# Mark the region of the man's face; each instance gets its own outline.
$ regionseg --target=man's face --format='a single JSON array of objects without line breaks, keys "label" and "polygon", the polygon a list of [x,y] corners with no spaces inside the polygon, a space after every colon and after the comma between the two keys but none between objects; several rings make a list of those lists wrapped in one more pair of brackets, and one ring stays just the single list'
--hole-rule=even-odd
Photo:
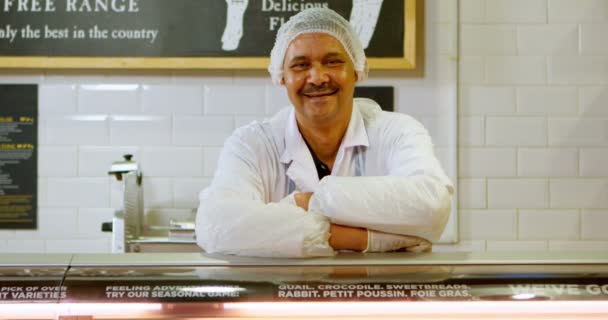
[{"label": "man's face", "polygon": [[342,121],[348,121],[351,113],[356,75],[353,64],[348,54],[339,41],[332,36],[321,33],[308,33],[296,37],[290,44],[286,51],[283,67],[283,82],[287,90],[290,100],[294,106],[299,124],[333,125]]}]

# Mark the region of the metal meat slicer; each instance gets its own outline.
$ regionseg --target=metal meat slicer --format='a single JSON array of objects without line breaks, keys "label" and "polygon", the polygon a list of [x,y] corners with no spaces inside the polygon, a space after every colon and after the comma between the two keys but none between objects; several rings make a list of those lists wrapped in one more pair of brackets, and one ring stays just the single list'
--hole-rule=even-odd
[{"label": "metal meat slicer", "polygon": [[115,211],[112,222],[102,224],[102,231],[112,232],[112,252],[117,253],[130,252],[129,242],[140,238],[142,234],[143,216],[144,207],[143,202],[143,189],[142,180],[143,176],[137,163],[132,160],[132,155],[126,154],[123,161],[114,161],[108,174],[115,176],[118,181],[122,182],[123,193],[121,209]]},{"label": "metal meat slicer", "polygon": [[[132,159],[132,155],[126,154],[123,160],[112,163],[109,174],[114,176],[121,183],[122,193],[122,201],[121,208],[115,211],[112,222],[102,223],[102,231],[112,232],[112,253],[139,252],[200,252],[200,248],[196,245],[194,233],[194,223],[187,221],[177,221],[171,220],[169,226],[144,226],[144,211],[142,173],[138,164]],[[144,234],[150,231],[168,232],[168,236],[160,237],[152,237]]]}]

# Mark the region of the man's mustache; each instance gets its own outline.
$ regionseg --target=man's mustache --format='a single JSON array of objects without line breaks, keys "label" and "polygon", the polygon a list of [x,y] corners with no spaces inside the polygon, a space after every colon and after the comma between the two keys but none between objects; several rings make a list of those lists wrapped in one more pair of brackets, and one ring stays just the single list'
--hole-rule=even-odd
[{"label": "man's mustache", "polygon": [[308,95],[313,94],[322,94],[329,93],[337,91],[339,87],[335,85],[327,84],[319,86],[313,84],[309,84],[304,87],[300,92],[300,94]]}]

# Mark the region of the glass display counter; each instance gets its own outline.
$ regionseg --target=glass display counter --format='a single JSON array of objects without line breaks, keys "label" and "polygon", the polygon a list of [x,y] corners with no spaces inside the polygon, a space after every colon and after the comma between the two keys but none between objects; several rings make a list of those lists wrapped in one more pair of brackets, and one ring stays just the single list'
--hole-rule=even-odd
[{"label": "glass display counter", "polygon": [[608,254],[553,254],[545,253],[516,255],[448,253],[341,254],[333,258],[313,259],[263,259],[194,254],[133,254],[113,255],[31,256],[0,255],[0,319],[188,319],[233,318],[279,319],[287,317],[325,319],[378,318],[471,319],[512,319],[516,318],[561,319],[608,318]]}]

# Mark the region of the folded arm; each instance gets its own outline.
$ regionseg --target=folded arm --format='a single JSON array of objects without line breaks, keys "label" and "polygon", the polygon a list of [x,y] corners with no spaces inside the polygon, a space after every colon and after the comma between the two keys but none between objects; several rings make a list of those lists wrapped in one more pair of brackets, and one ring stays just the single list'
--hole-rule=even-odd
[{"label": "folded arm", "polygon": [[386,156],[387,176],[348,177],[326,176],[320,183],[310,200],[309,211],[323,214],[333,223],[376,230],[392,234],[416,236],[433,241],[438,240],[442,233],[449,216],[453,188],[434,155],[431,139],[426,130],[418,122],[406,123],[418,127],[399,134],[386,134],[388,138],[383,141],[386,150],[390,150]]},{"label": "folded arm", "polygon": [[328,243],[330,228],[330,224],[327,218],[318,214],[310,213],[292,204],[283,202],[273,203],[266,203],[267,196],[258,166],[259,147],[246,144],[237,136],[233,136],[226,142],[218,163],[218,169],[211,186],[201,192],[196,221],[197,243],[206,251],[212,253],[234,254],[250,256],[284,257],[330,256],[335,253]]},{"label": "folded arm", "polygon": [[[332,223],[330,227],[330,234],[329,243],[332,248],[336,250],[345,250],[369,252],[407,251],[414,252],[427,252],[431,251],[432,247],[431,243],[424,239],[415,236],[399,235],[370,230],[364,228],[340,225]],[[294,201],[297,206],[308,211],[308,206],[312,193],[308,192],[306,193],[298,193],[294,194]]]}]

